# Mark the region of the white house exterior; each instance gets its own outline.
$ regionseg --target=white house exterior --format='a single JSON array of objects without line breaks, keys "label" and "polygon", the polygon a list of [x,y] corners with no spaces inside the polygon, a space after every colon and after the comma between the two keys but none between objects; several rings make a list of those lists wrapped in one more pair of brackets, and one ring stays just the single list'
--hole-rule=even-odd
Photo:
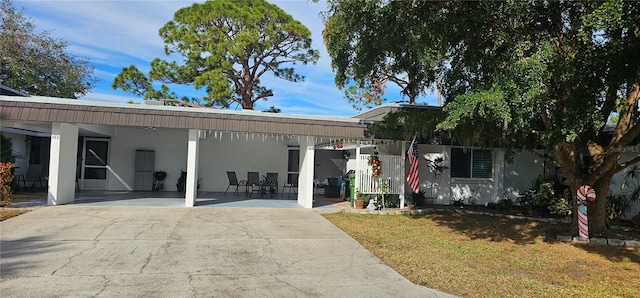
[{"label": "white house exterior", "polygon": [[[404,174],[406,170],[404,163],[408,142],[376,139],[370,135],[369,125],[395,109],[402,108],[402,104],[392,104],[374,109],[353,117],[319,117],[255,112],[107,103],[57,98],[0,96],[0,125],[3,134],[13,138],[13,150],[18,154],[16,174],[25,174],[30,164],[44,163],[48,177],[49,204],[54,205],[73,202],[76,188],[83,190],[133,191],[136,187],[136,150],[152,151],[154,155],[153,170],[167,172],[162,191],[176,191],[180,171],[186,171],[185,206],[195,206],[198,191],[224,192],[228,185],[226,171],[235,171],[239,179],[247,180],[247,172],[254,171],[264,175],[268,172],[278,173],[281,188],[284,183],[298,184],[298,204],[307,208],[312,208],[315,181],[341,176],[350,170],[357,170],[356,187],[359,191],[376,193],[366,183],[366,156],[375,152],[394,162],[392,168],[386,168],[381,178],[390,179],[393,189],[391,193],[398,195],[402,204],[405,191]],[[547,164],[532,153],[521,152],[507,162],[503,149],[463,148],[451,145],[418,144],[420,187],[437,204],[450,204],[453,198],[479,197],[477,203],[496,202],[505,197],[513,199],[531,187],[536,179],[554,173],[555,166]],[[444,159],[445,170],[437,176],[428,168],[428,160]],[[34,141],[41,142],[49,152],[30,152]],[[622,174],[614,178],[611,191],[618,189]],[[622,156],[628,159],[638,154],[632,148]],[[640,211],[637,204],[626,216],[631,217]],[[348,152],[348,159],[344,159],[344,152]]]},{"label": "white house exterior", "polygon": [[[14,150],[20,156],[16,162],[18,174],[25,174],[31,161],[28,143],[35,138],[48,138],[50,142],[50,158],[45,166],[48,178],[49,204],[54,205],[73,202],[76,188],[133,191],[136,183],[135,157],[138,150],[152,151],[155,155],[153,169],[168,173],[162,190],[177,191],[176,183],[181,171],[187,172],[185,191],[185,206],[194,206],[198,191],[224,191],[228,185],[226,171],[235,171],[239,179],[246,180],[249,170],[265,175],[268,171],[278,173],[280,185],[297,178],[299,206],[312,208],[314,184],[315,174],[336,175],[336,170],[329,173],[316,170],[315,151],[327,144],[367,140],[368,125],[355,118],[287,115],[249,111],[237,111],[123,104],[110,104],[88,101],[40,97],[0,96],[1,120],[2,132],[13,138]],[[325,158],[333,155],[328,153]]]}]

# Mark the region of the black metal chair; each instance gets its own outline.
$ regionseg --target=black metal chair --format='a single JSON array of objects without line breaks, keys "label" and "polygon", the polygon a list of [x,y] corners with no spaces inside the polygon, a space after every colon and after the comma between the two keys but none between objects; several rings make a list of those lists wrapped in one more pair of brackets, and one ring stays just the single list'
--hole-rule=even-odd
[{"label": "black metal chair", "polygon": [[245,192],[246,194],[246,190],[247,184],[246,186],[246,181],[239,181],[235,172],[231,171],[229,171],[225,172],[227,173],[229,184],[226,190],[225,191],[225,196],[228,191],[228,190],[231,186],[235,186],[235,190],[233,194],[238,195],[238,191],[239,187],[244,186],[245,188]]},{"label": "black metal chair", "polygon": [[30,187],[26,184],[30,184],[31,189],[34,190],[37,183],[39,185],[41,191],[45,189],[43,182],[46,182],[46,178],[42,174],[42,170],[43,168],[41,164],[32,164],[28,167],[26,175],[22,175],[22,174],[18,176],[18,185],[22,184],[24,190],[26,190]]},{"label": "black metal chair", "polygon": [[278,181],[278,173],[269,173],[268,171],[266,178],[265,185],[268,185],[269,187],[269,191],[271,191],[273,189],[275,193],[275,195],[278,195],[279,182]]},{"label": "black metal chair", "polygon": [[292,182],[291,180],[286,183],[283,184],[283,188],[281,193],[283,197],[286,189],[288,188],[289,189],[288,198],[292,193],[297,195],[298,191],[297,189],[298,187],[298,181],[297,176],[296,174]]},{"label": "black metal chair", "polygon": [[[261,183],[259,173],[257,172],[249,172],[247,174],[247,178],[245,194],[247,192],[250,198],[253,193],[254,192],[260,192],[261,187]],[[250,186],[251,188],[251,192],[247,191]]]}]

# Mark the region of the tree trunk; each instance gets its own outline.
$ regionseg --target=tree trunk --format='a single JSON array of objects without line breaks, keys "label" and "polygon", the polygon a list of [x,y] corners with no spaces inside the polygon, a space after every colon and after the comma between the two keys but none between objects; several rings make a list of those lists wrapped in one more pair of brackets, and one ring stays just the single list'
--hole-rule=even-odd
[{"label": "tree trunk", "polygon": [[598,179],[592,186],[596,193],[596,198],[594,202],[590,202],[587,204],[589,237],[601,237],[605,236],[606,230],[606,211],[607,199],[613,174],[607,172]]}]

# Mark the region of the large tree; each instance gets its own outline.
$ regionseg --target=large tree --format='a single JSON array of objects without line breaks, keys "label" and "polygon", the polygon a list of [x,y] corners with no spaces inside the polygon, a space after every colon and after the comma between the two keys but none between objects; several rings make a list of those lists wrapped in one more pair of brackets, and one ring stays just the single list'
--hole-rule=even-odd
[{"label": "large tree", "polygon": [[67,45],[65,41],[52,37],[49,31],[34,33],[35,26],[31,20],[25,17],[21,11],[14,8],[10,0],[1,0],[0,5],[0,84],[4,85],[31,95],[47,96],[69,98],[76,98],[81,96],[91,89],[96,80],[92,75],[94,68],[90,66],[87,59],[74,56],[66,51]]},{"label": "large tree", "polygon": [[[469,2],[447,1],[435,3],[414,2],[416,9],[405,12],[405,17],[411,20],[403,30],[423,30],[428,38],[419,43],[440,52],[446,60],[443,81],[443,91],[447,101],[444,106],[445,118],[438,126],[438,130],[450,132],[453,137],[464,143],[485,146],[497,146],[512,150],[546,148],[548,153],[544,156],[560,166],[567,177],[574,197],[579,186],[585,184],[593,186],[597,194],[597,201],[588,204],[590,234],[596,237],[606,232],[606,200],[613,175],[640,161],[640,154],[633,154],[630,160],[620,160],[623,149],[637,141],[640,131],[640,2],[611,0],[607,1],[485,1]],[[617,113],[618,119],[612,134],[604,129],[608,119]],[[406,133],[430,131],[423,127]],[[406,113],[403,117],[421,117]],[[388,6],[397,1],[387,1],[384,5]],[[421,123],[414,119],[410,123]]]},{"label": "large tree", "polygon": [[[167,88],[167,84],[191,84],[197,89],[206,88],[206,95],[203,100],[209,105],[217,104],[227,107],[234,102],[240,104],[243,109],[253,109],[255,102],[273,96],[273,91],[260,84],[260,79],[268,72],[279,78],[294,82],[301,81],[304,77],[296,73],[290,64],[316,62],[318,58],[318,51],[311,49],[311,32],[302,24],[278,7],[263,0],[216,0],[197,4],[178,10],[174,15],[174,19],[163,26],[159,32],[165,43],[165,52],[170,58],[181,57],[182,61],[155,59],[151,62],[151,69],[147,77],[133,66],[125,68],[114,81],[112,87],[140,94],[148,98],[158,98],[172,94]],[[160,90],[155,90],[152,84],[155,80],[162,83]]]},{"label": "large tree", "polygon": [[414,104],[417,97],[423,94],[437,83],[443,61],[440,50],[426,45],[426,41],[430,46],[438,43],[431,39],[440,37],[424,29],[433,27],[437,19],[415,14],[419,10],[435,15],[423,7],[438,7],[440,3],[423,1],[393,1],[377,0],[369,1],[331,0],[329,4],[329,10],[324,13],[325,27],[323,34],[325,44],[332,61],[332,67],[336,71],[335,82],[339,88],[344,88],[346,97],[356,108],[365,108],[381,104],[387,83],[392,83],[401,88],[402,95],[408,97],[410,103]]}]

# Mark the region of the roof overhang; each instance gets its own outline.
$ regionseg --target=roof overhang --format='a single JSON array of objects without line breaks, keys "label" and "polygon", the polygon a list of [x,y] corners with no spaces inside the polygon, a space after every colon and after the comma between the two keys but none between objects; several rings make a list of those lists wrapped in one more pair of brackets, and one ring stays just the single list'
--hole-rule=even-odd
[{"label": "roof overhang", "polygon": [[250,111],[237,111],[217,109],[108,103],[93,101],[44,97],[26,97],[0,96],[0,116],[1,120],[33,122],[87,124],[119,126],[210,130],[221,131],[311,136],[333,138],[358,139],[370,139],[369,128],[370,124],[362,119],[347,117],[340,117],[296,115]]}]

